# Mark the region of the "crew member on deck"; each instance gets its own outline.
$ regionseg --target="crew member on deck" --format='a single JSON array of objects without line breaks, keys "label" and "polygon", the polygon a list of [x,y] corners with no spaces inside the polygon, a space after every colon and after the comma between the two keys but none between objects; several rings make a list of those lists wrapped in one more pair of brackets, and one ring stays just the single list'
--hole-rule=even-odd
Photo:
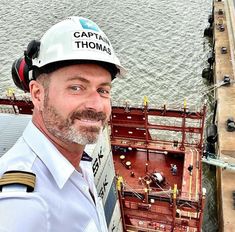
[{"label": "crew member on deck", "polygon": [[171,164],[171,169],[172,175],[177,175],[177,168],[176,164]]}]

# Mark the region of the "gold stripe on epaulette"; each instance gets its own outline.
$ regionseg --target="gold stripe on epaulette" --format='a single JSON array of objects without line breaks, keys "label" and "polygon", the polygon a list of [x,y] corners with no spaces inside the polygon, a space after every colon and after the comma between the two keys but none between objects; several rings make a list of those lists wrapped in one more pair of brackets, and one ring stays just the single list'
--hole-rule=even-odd
[{"label": "gold stripe on epaulette", "polygon": [[23,171],[7,171],[9,172],[5,172],[0,180],[0,192],[3,186],[4,186],[16,184],[19,184],[27,187],[27,192],[31,192],[34,191],[35,184],[36,180],[36,176],[34,173]]}]

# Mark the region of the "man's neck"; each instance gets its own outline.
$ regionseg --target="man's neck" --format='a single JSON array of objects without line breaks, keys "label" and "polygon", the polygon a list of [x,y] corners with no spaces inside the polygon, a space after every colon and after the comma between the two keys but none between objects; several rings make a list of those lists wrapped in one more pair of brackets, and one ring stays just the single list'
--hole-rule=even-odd
[{"label": "man's neck", "polygon": [[32,122],[33,120],[34,125],[48,138],[63,156],[79,171],[80,171],[79,164],[82,157],[85,146],[83,145],[78,144],[74,143],[67,143],[58,139],[58,138],[54,136],[47,130],[42,121],[43,120],[37,120],[37,119],[33,117]]}]

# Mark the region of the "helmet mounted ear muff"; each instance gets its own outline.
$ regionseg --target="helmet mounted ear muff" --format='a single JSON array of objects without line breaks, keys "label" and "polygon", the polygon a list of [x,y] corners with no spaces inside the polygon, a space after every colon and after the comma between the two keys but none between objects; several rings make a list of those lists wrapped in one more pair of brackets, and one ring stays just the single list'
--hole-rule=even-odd
[{"label": "helmet mounted ear muff", "polygon": [[22,57],[14,61],[13,65],[12,63],[11,75],[12,73],[12,78],[16,86],[22,90],[26,92],[29,92],[29,76],[28,78],[29,72],[29,68],[25,61],[25,59],[26,58]]},{"label": "helmet mounted ear muff", "polygon": [[29,82],[33,79],[34,79],[32,63],[32,59],[36,57],[38,54],[40,46],[40,42],[36,40],[33,40],[28,44],[27,49],[24,53],[24,57],[18,58],[20,59],[15,60],[12,66],[11,72],[12,74],[12,78],[16,86],[25,92],[29,92]]}]

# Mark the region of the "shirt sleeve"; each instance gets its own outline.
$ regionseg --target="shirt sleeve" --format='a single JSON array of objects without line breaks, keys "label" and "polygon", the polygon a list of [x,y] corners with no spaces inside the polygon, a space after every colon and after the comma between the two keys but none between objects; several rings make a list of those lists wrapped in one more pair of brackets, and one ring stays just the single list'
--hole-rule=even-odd
[{"label": "shirt sleeve", "polygon": [[34,193],[21,192],[19,193],[0,193],[0,232],[47,232],[48,230],[48,212],[47,207],[45,203],[41,197]]}]

